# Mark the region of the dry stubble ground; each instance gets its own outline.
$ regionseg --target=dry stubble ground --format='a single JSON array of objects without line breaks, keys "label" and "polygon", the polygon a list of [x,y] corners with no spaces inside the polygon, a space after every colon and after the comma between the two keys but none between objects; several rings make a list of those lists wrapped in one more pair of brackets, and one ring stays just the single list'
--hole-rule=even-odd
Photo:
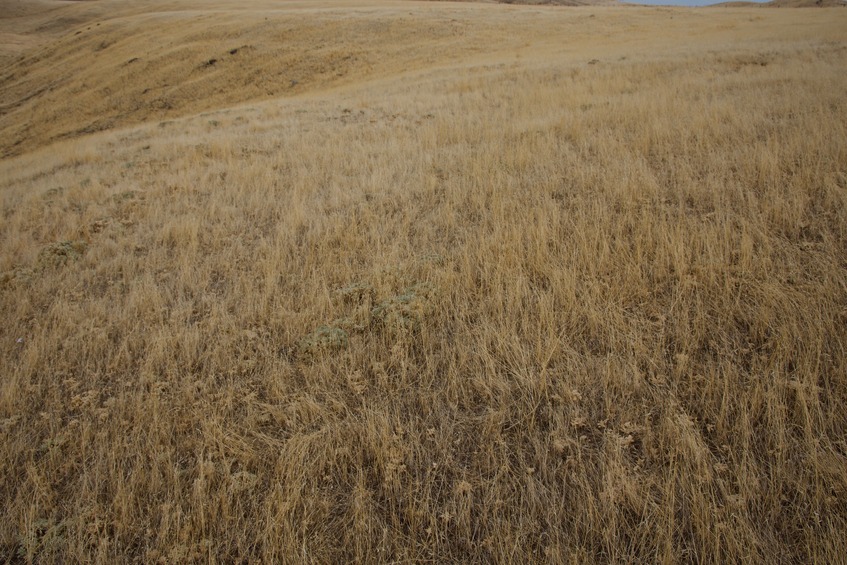
[{"label": "dry stubble ground", "polygon": [[1,20],[5,48],[0,97],[0,376],[0,559],[40,562],[770,562],[842,562],[847,552],[847,209],[847,10],[552,8],[436,3],[125,3],[40,3],[56,10]]}]

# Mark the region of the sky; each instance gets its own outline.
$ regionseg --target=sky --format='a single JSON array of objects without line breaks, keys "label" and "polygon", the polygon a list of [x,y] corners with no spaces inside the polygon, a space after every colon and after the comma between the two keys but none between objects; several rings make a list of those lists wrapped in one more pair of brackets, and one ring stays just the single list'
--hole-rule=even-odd
[{"label": "sky", "polygon": [[[723,2],[729,0],[624,0],[628,3],[651,5],[665,5],[688,6],[704,6]],[[764,3],[769,0],[745,0],[747,1]]]}]

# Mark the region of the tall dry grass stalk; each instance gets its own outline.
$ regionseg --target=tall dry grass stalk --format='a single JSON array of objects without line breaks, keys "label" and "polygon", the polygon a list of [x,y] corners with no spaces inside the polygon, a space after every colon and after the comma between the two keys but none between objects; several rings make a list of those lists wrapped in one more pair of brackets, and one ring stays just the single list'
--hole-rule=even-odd
[{"label": "tall dry grass stalk", "polygon": [[[289,47],[305,54],[377,38],[361,55],[372,66],[362,76],[300,82],[287,97],[239,91],[259,87],[226,78],[249,72],[249,65],[221,70],[210,98],[193,93],[188,75],[165,121],[144,104],[127,114],[119,107],[145,84],[129,78],[98,111],[125,128],[55,143],[90,124],[88,111],[64,112],[82,92],[55,90],[0,116],[7,157],[0,162],[0,498],[0,557],[12,562],[617,562],[841,562],[847,554],[847,207],[846,10],[543,9],[477,5],[394,3],[317,8],[292,3],[280,9],[222,3],[203,17],[210,38],[196,38],[198,54],[238,45],[213,40],[256,20],[291,24],[293,35],[333,19],[338,35]],[[89,56],[89,68],[110,69],[159,28],[184,45],[181,14],[104,2],[64,10],[99,10],[82,26],[141,30],[122,39],[115,59],[106,48]],[[256,30],[255,49],[277,50],[271,24]],[[19,63],[49,76],[63,72],[24,52]],[[25,85],[8,76],[0,85],[4,102]],[[73,41],[73,29],[45,45]]]}]

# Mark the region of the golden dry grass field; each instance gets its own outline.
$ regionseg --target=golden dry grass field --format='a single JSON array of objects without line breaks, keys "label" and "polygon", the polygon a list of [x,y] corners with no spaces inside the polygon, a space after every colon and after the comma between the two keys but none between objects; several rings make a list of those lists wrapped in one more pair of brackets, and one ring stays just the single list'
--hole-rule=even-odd
[{"label": "golden dry grass field", "polygon": [[847,538],[847,9],[566,7],[405,1],[1,0],[0,16],[0,563],[845,563]]}]

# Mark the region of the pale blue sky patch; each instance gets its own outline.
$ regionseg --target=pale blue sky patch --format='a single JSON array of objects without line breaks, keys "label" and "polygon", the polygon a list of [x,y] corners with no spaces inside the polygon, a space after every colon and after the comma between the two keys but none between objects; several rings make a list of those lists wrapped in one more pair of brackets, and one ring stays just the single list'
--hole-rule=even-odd
[{"label": "pale blue sky patch", "polygon": [[[648,5],[673,6],[681,6],[694,7],[711,5],[721,3],[727,0],[637,0],[629,0],[625,3],[633,4]],[[769,0],[744,0],[757,3],[764,3]]]}]

